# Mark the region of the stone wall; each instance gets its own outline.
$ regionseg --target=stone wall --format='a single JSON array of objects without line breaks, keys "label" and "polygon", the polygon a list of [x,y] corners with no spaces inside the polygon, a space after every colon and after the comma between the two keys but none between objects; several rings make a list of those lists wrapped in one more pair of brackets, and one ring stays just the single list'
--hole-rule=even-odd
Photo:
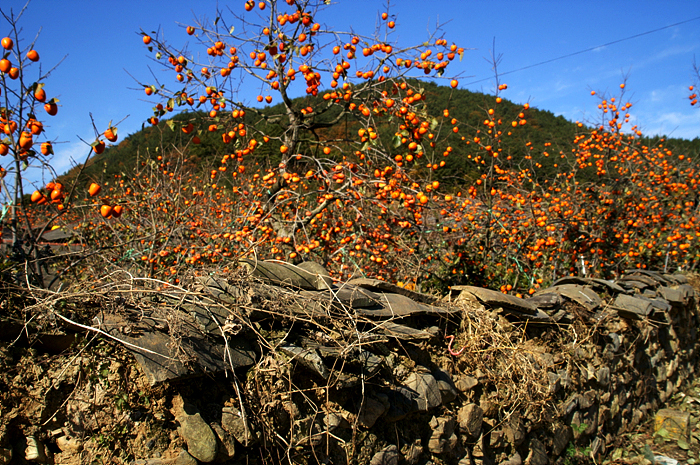
[{"label": "stone wall", "polygon": [[[360,279],[346,283],[333,282],[319,266],[263,262],[246,264],[236,276],[196,278],[182,288],[162,293],[155,299],[137,295],[95,318],[93,325],[131,349],[138,365],[119,369],[137,369],[141,388],[159,399],[127,421],[134,429],[149,431],[126,439],[138,464],[215,462],[241,463],[482,464],[543,464],[563,461],[575,453],[600,459],[615,446],[620,434],[634,430],[695,373],[698,315],[696,291],[685,276],[633,270],[614,281],[568,277],[526,299],[468,286],[456,286],[443,298],[416,293],[376,280]],[[80,437],[87,448],[91,426],[72,416],[56,439],[36,433],[47,444],[57,444],[52,461],[71,464],[76,449],[62,450],[59,437]],[[67,398],[65,409],[75,408]]]}]

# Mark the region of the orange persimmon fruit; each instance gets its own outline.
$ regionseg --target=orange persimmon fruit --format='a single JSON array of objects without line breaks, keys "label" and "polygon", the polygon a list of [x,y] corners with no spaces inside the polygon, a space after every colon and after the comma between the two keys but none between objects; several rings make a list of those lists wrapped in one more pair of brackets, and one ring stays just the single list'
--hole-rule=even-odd
[{"label": "orange persimmon fruit", "polygon": [[93,183],[90,184],[88,191],[90,195],[90,196],[94,196],[98,195],[101,190],[101,186],[98,184],[93,182]]}]

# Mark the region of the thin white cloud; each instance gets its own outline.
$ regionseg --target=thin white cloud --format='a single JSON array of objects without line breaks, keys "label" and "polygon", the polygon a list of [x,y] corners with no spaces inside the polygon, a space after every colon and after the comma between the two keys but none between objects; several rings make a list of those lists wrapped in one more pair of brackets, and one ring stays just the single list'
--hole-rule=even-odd
[{"label": "thin white cloud", "polygon": [[646,127],[642,129],[645,134],[650,135],[666,135],[670,137],[678,138],[693,139],[698,137],[698,129],[700,126],[700,112],[689,108],[689,111],[682,111],[666,112],[660,113],[655,116],[653,114],[643,115],[640,119],[646,121]]}]

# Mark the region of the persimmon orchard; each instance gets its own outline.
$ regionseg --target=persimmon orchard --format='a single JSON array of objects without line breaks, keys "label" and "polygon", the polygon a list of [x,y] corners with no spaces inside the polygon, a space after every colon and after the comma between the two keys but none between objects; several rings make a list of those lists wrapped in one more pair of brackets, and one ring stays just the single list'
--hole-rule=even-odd
[{"label": "persimmon orchard", "polygon": [[[183,27],[182,38],[196,41],[187,48],[172,46],[154,33],[142,35],[149,52],[167,68],[156,83],[142,83],[146,95],[156,99],[148,123],[187,135],[187,142],[142,162],[138,175],[115,179],[112,196],[125,204],[129,213],[109,230],[141,234],[139,251],[129,258],[148,273],[176,283],[184,268],[218,265],[226,268],[243,256],[293,261],[314,260],[325,264],[337,279],[366,275],[410,285],[443,287],[458,283],[497,285],[505,292],[531,293],[542,284],[571,273],[607,277],[629,267],[693,268],[697,261],[696,160],[669,152],[661,143],[646,148],[636,127],[630,128],[624,83],[618,95],[599,99],[600,121],[581,123],[571,151],[557,150],[548,143],[535,155],[533,143],[523,141],[527,155],[515,159],[505,148],[528,123],[529,103],[508,118],[501,107],[508,85],[496,81],[494,106],[483,109],[483,124],[474,127],[451,116],[450,107],[431,113],[430,96],[421,83],[424,77],[457,89],[459,81],[449,76],[450,64],[465,51],[438,33],[415,45],[393,41],[401,20],[384,11],[372,36],[340,32],[323,20],[333,11],[321,2],[289,2],[246,2],[240,14]],[[186,159],[193,146],[215,133],[225,148],[217,165],[201,177],[189,171]],[[443,179],[442,171],[458,156],[472,165],[459,179]],[[245,102],[252,89],[255,101],[274,104],[266,109]],[[184,112],[186,117],[161,122],[171,112]],[[544,162],[558,174],[546,177],[541,174]]]},{"label": "persimmon orchard", "polygon": [[[321,262],[339,280],[362,274],[425,289],[464,283],[489,286],[517,294],[532,293],[543,284],[570,274],[610,277],[627,268],[694,269],[700,257],[697,154],[676,154],[661,141],[645,144],[642,133],[631,124],[624,82],[615,95],[591,95],[601,119],[578,123],[574,141],[534,143],[522,138],[532,116],[529,103],[514,108],[506,101],[508,86],[495,76],[494,92],[477,111],[482,117],[478,125],[459,118],[454,108],[432,105],[436,81],[451,96],[461,92],[452,70],[465,51],[438,31],[412,45],[397,40],[402,20],[390,11],[378,12],[374,34],[345,33],[332,26],[333,8],[322,1],[284,1],[243,2],[228,14],[218,14],[213,22],[183,25],[180,46],[171,44],[155,32],[140,34],[146,51],[165,68],[152,82],[138,83],[154,107],[145,124],[152,133],[176,132],[181,143],[138,155],[136,171],[100,179],[78,179],[90,208],[65,211],[64,219],[79,224],[83,245],[102,251],[80,264],[104,272],[105,264],[176,284],[185,271],[215,266],[227,271],[240,257]],[[23,154],[39,143],[27,112],[21,114],[5,145],[20,169]],[[55,185],[32,196],[34,221],[59,209],[61,194]],[[16,91],[33,108],[51,104],[39,79],[30,92]],[[117,131],[110,123],[91,146],[95,154],[105,150],[105,139],[114,143]],[[214,166],[197,165],[202,149],[219,155]],[[34,44],[13,54],[23,60]],[[2,71],[3,84],[12,80],[9,68]],[[449,171],[456,162],[463,172]]]}]

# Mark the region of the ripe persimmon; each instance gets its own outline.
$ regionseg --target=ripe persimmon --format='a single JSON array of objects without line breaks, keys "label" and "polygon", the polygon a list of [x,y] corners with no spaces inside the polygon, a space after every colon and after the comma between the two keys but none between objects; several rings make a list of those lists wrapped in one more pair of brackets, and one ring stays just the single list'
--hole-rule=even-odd
[{"label": "ripe persimmon", "polygon": [[35,99],[40,102],[45,102],[46,98],[46,94],[43,88],[39,88],[35,91],[34,95]]},{"label": "ripe persimmon", "polygon": [[29,132],[24,131],[22,132],[21,132],[18,145],[23,149],[30,149],[33,144],[33,137],[31,133]]},{"label": "ripe persimmon", "polygon": [[14,45],[12,39],[8,37],[3,37],[5,38],[1,39],[0,43],[5,50],[9,50],[12,49],[13,45]]},{"label": "ripe persimmon", "polygon": [[30,130],[31,134],[36,135],[40,135],[43,130],[43,125],[40,121],[32,120],[27,123],[27,126]]},{"label": "ripe persimmon", "polygon": [[9,151],[9,147],[7,144],[1,143],[0,144],[0,156],[6,156]]},{"label": "ripe persimmon", "polygon": [[104,152],[105,146],[105,142],[101,140],[99,140],[94,143],[93,144],[93,149],[96,154],[100,154]]},{"label": "ripe persimmon", "polygon": [[15,67],[11,67],[9,71],[8,72],[9,77],[14,80],[18,78],[19,76],[19,69]]},{"label": "ripe persimmon", "polygon": [[41,145],[41,153],[44,155],[48,155],[53,153],[52,146],[53,145],[49,142],[43,142]]},{"label": "ripe persimmon", "polygon": [[144,35],[143,38],[143,43],[147,45],[151,43],[152,40],[150,36],[146,35]]},{"label": "ripe persimmon", "polygon": [[150,87],[145,87],[144,90],[146,94],[147,95],[149,96],[153,94],[153,90],[152,87],[148,86]]},{"label": "ripe persimmon", "polygon": [[4,73],[8,73],[12,66],[10,61],[8,59],[4,58],[0,60],[0,71]]},{"label": "ripe persimmon", "polygon": [[451,79],[450,85],[452,88],[456,88],[458,85],[458,80],[454,79],[452,81]]},{"label": "ripe persimmon", "polygon": [[28,51],[27,54],[27,58],[32,61],[35,62],[39,60],[39,55],[37,51],[32,49],[33,50]]},{"label": "ripe persimmon", "polygon": [[44,105],[45,110],[49,115],[54,116],[57,114],[58,107],[57,107],[56,103],[49,102]]},{"label": "ripe persimmon", "polygon": [[117,129],[114,127],[109,127],[104,133],[105,138],[109,141],[111,142],[115,142],[118,138],[117,133]]},{"label": "ripe persimmon", "polygon": [[195,30],[196,29],[192,26],[188,26],[186,29],[187,34],[192,35],[194,34]]},{"label": "ripe persimmon", "polygon": [[43,196],[43,195],[39,190],[35,190],[32,194],[31,197],[31,201],[34,202],[38,202]]},{"label": "ripe persimmon", "polygon": [[98,184],[93,182],[89,187],[88,191],[90,195],[90,196],[94,196],[98,195],[101,190],[101,186]]},{"label": "ripe persimmon", "polygon": [[118,218],[122,215],[124,208],[122,205],[115,205],[112,209],[112,214],[114,218]]},{"label": "ripe persimmon", "polygon": [[104,218],[108,218],[112,216],[113,210],[112,206],[108,205],[105,204],[100,207],[100,213]]}]

